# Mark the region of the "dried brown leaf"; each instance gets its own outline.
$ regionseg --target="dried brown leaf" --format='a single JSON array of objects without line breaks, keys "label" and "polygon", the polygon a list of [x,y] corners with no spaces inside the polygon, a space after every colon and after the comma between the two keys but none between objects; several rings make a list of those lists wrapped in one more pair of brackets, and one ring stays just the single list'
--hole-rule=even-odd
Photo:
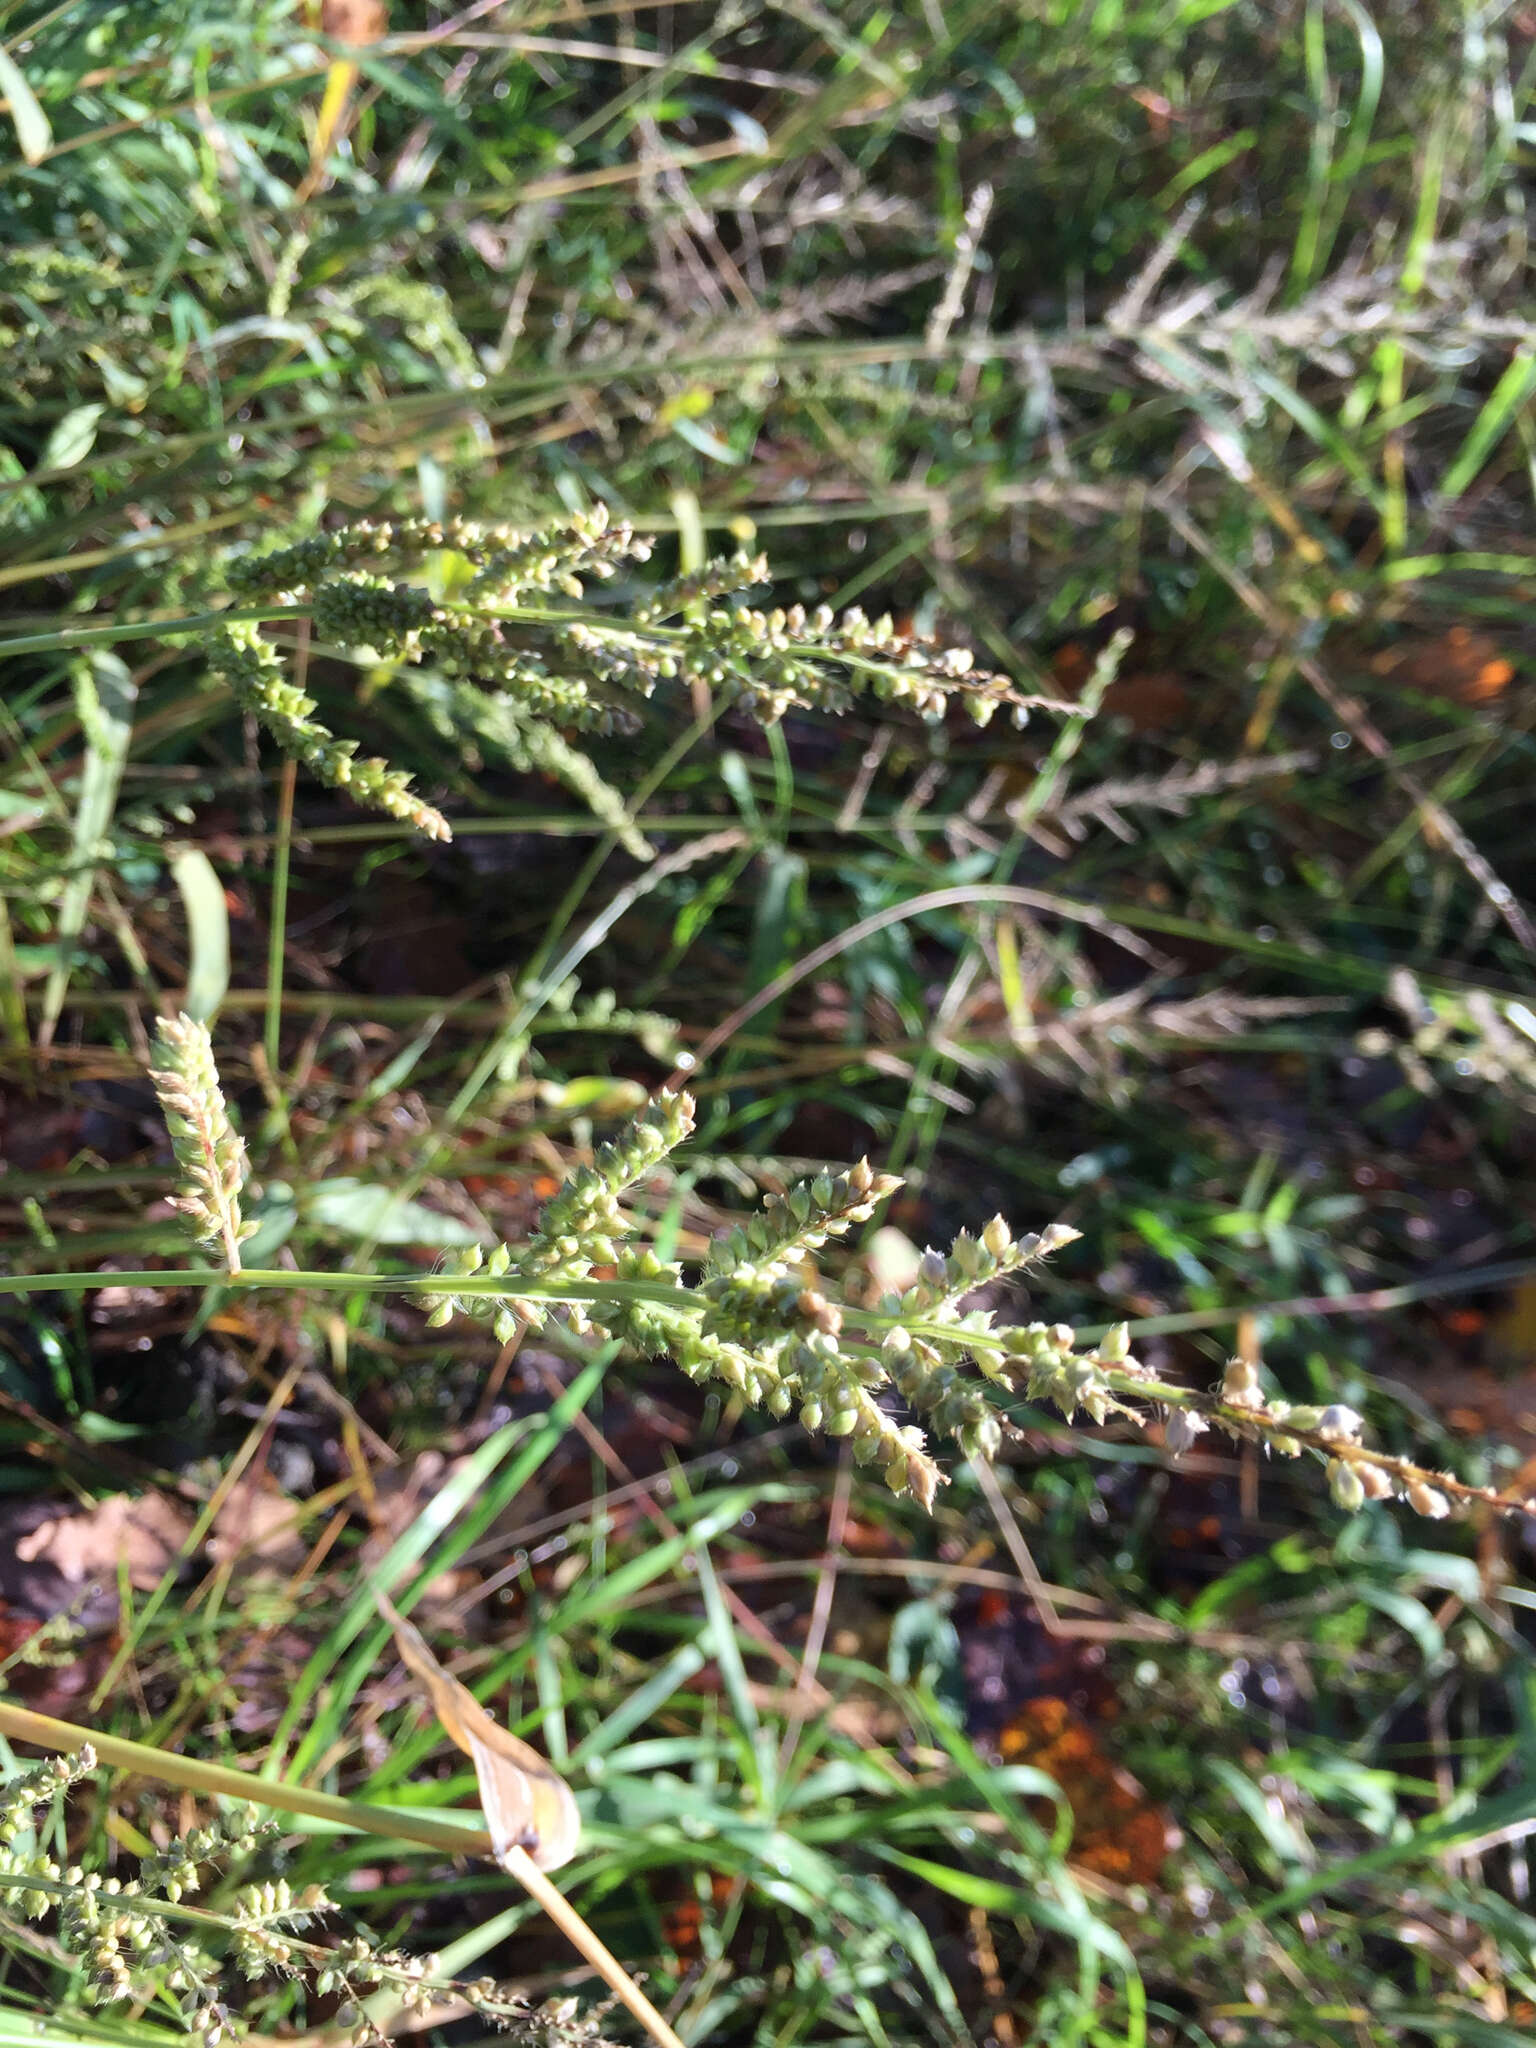
[{"label": "dried brown leaf", "polygon": [[473,1760],[483,1809],[498,1859],[510,1868],[509,1851],[522,1849],[540,1870],[556,1870],[574,1857],[579,1841],[580,1818],[571,1789],[538,1752],[499,1725],[465,1687],[442,1667],[415,1626],[401,1616],[384,1595],[375,1590],[375,1598],[394,1632],[398,1654],[424,1686],[445,1733]]},{"label": "dried brown leaf", "polygon": [[22,1562],[48,1562],[73,1585],[96,1581],[108,1587],[117,1585],[120,1566],[125,1568],[129,1584],[136,1590],[151,1590],[176,1563],[190,1525],[183,1513],[164,1496],[152,1493],[136,1498],[125,1495],[110,1496],[83,1512],[61,1512],[16,1541],[15,1554]]}]

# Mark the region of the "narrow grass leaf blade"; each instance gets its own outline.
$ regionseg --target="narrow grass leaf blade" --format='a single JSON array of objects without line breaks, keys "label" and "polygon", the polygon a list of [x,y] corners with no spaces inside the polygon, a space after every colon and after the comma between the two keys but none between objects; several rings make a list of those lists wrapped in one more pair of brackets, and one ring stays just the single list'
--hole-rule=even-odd
[{"label": "narrow grass leaf blade", "polygon": [[109,829],[128,752],[137,685],[123,661],[113,653],[101,649],[76,673],[76,705],[86,743],[69,858],[70,872],[61,898],[57,926],[58,959],[47,981],[37,1042],[44,1047],[51,1043],[70,980],[72,951],[83,929],[94,885],[102,843]]},{"label": "narrow grass leaf blade", "polygon": [[179,850],[170,861],[170,870],[181,896],[188,924],[189,960],[183,1011],[197,1022],[207,1023],[215,1014],[228,989],[230,969],[229,915],[224,889],[207,855],[201,849],[190,847]]},{"label": "narrow grass leaf blade", "polygon": [[1437,491],[1440,499],[1450,501],[1460,497],[1472,484],[1512,420],[1536,390],[1536,353],[1521,351],[1516,354],[1483,405],[1474,424],[1443,475]]},{"label": "narrow grass leaf blade", "polygon": [[47,117],[16,62],[0,46],[0,91],[4,92],[22,156],[29,165],[36,165],[46,157],[52,145],[51,127]]},{"label": "narrow grass leaf blade", "polygon": [[763,1773],[768,1766],[759,1739],[760,1725],[732,1619],[706,1546],[699,1542],[694,1553],[694,1563],[707,1617],[705,1640],[713,1651],[746,1754],[751,1755],[753,1771],[759,1782],[754,1788],[760,1798],[765,1796]]},{"label": "narrow grass leaf blade", "polygon": [[1124,1969],[1134,1970],[1134,1960],[1119,1934],[1105,1923],[1065,1907],[1042,1892],[886,1848],[878,1851],[882,1859],[923,1879],[937,1890],[970,1906],[1027,1920],[1082,1941]]},{"label": "narrow grass leaf blade", "polygon": [[704,1667],[708,1656],[695,1642],[684,1644],[577,1746],[570,1759],[573,1767],[584,1765],[594,1758],[607,1756],[637,1728],[644,1725],[660,1707]]},{"label": "narrow grass leaf blade", "polygon": [[1536,1809],[1536,1788],[1527,1782],[1470,1806],[1453,1818],[1432,1818],[1411,1835],[1313,1873],[1283,1890],[1255,1911],[1255,1917],[1267,1921],[1286,1915],[1316,1896],[1349,1886],[1358,1880],[1400,1865],[1439,1856],[1511,1825],[1525,1823]]}]

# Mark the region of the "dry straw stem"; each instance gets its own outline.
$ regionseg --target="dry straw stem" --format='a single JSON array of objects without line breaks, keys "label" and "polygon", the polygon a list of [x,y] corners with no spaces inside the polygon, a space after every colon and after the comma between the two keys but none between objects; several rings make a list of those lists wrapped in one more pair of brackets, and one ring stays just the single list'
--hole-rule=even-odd
[{"label": "dry straw stem", "polygon": [[[101,1761],[162,1782],[341,1825],[385,1838],[411,1841],[456,1854],[496,1854],[487,1832],[446,1823],[423,1813],[397,1813],[301,1787],[270,1780],[93,1731],[0,1700],[0,1735],[67,1755],[89,1745]],[[597,1974],[662,2048],[684,2048],[679,2038],[599,1938],[525,1852],[513,1849],[498,1860],[519,1880]]]},{"label": "dry straw stem", "polygon": [[171,1138],[173,1153],[187,1180],[173,1205],[195,1222],[198,1242],[222,1246],[230,1274],[241,1271],[239,1245],[257,1226],[242,1220],[238,1199],[246,1176],[246,1147],[230,1123],[206,1026],[183,1014],[174,1019],[161,1019],[157,1025],[156,1051],[160,1064],[150,1071]]}]

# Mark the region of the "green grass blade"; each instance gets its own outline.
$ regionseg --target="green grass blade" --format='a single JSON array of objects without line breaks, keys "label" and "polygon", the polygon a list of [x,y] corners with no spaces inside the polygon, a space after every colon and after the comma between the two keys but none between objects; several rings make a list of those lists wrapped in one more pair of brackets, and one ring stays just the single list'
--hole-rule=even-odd
[{"label": "green grass blade", "polygon": [[170,867],[186,912],[189,940],[189,961],[183,1009],[198,1023],[211,1021],[228,989],[230,970],[229,914],[224,888],[208,856],[200,849],[186,846],[172,857]]},{"label": "green grass blade", "polygon": [[1437,491],[1442,500],[1449,502],[1459,498],[1472,485],[1512,420],[1536,391],[1536,352],[1518,350],[1480,410],[1477,419],[1442,476]]},{"label": "green grass blade", "polygon": [[47,978],[38,1035],[39,1046],[50,1045],[64,1002],[72,970],[72,952],[85,924],[103,844],[111,824],[131,736],[137,685],[121,658],[103,649],[76,673],[76,707],[86,742],[70,851],[70,870],[60,903],[56,929],[59,958]]}]

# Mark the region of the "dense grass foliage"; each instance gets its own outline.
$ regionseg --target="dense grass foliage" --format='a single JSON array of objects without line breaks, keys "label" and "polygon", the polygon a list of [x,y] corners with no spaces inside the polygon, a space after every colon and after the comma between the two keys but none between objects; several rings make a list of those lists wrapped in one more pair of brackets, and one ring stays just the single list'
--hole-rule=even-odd
[{"label": "dense grass foliage", "polygon": [[[237,2031],[324,2043],[429,2017],[443,2040],[632,2038],[509,1876],[443,1847],[476,1782],[409,1686],[371,1588],[392,1586],[450,1667],[572,1780],[585,1834],[559,1885],[687,2043],[1513,2044],[1529,2038],[1536,1974],[1525,1844],[1536,1783],[1526,1518],[1335,1506],[1320,1467],[1169,1422],[1162,1442],[1011,1396],[996,1464],[946,1451],[932,1513],[732,1392],[558,1323],[523,1338],[468,1315],[430,1327],[413,1287],[511,1245],[669,1080],[695,1098],[693,1134],[624,1191],[623,1220],[690,1271],[796,1182],[867,1157],[907,1185],[803,1272],[869,1317],[964,1229],[1081,1232],[1049,1265],[977,1297],[1000,1324],[1070,1324],[1088,1347],[1121,1322],[1162,1381],[1363,1414],[1370,1443],[1516,1499],[1530,1491],[1533,1334],[1532,393],[1528,219],[1536,22],[1506,5],[942,0],[442,6],[28,0],[0,8],[0,1287],[0,1651],[27,1707],[97,1732],[110,1776],[62,1766],[9,1786],[2,2032],[95,2045]],[[708,644],[711,558],[764,549],[775,587],[750,596],[775,659],[860,606],[882,662],[958,645],[1030,712],[1024,726],[866,695],[762,702],[664,643]],[[452,524],[638,535],[611,577],[499,587],[496,690],[466,687],[431,638],[477,574]],[[408,523],[415,609],[350,583],[346,617],[250,565],[368,521]],[[166,1137],[150,1079],[156,1018],[215,1019],[225,1121]],[[248,1269],[329,1275],[329,1288],[175,1290],[188,1185]],[[585,715],[621,630],[676,575],[641,667],[643,717]],[[286,1818],[267,1834],[221,1797],[231,1767],[263,1775]],[[75,1869],[143,1885],[106,1934]]]}]

